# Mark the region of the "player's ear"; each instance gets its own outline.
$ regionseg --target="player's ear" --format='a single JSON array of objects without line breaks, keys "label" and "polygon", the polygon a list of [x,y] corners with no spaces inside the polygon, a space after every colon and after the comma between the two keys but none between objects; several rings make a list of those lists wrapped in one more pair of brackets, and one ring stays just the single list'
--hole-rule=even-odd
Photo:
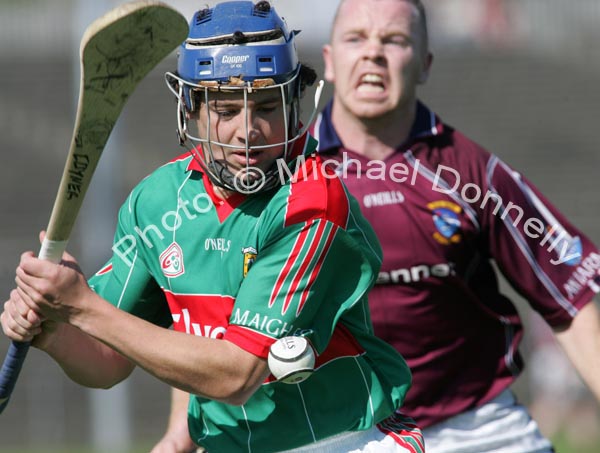
[{"label": "player's ear", "polygon": [[332,59],[332,49],[330,44],[325,44],[322,49],[322,52],[324,64],[324,77],[328,82],[333,83],[334,81],[334,71]]},{"label": "player's ear", "polygon": [[418,81],[419,84],[424,84],[427,82],[432,64],[433,62],[433,54],[430,52],[428,52],[423,62],[423,63],[420,75]]}]

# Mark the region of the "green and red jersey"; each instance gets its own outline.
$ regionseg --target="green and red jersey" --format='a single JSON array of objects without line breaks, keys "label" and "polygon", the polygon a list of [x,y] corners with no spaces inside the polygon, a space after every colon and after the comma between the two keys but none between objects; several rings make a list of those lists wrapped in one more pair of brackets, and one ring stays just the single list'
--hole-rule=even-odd
[{"label": "green and red jersey", "polygon": [[329,172],[314,153],[316,142],[310,137],[295,147],[301,156],[289,164],[282,187],[267,192],[246,196],[237,194],[223,201],[215,195],[208,179],[190,153],[186,154],[158,169],[134,189],[120,211],[111,261],[89,281],[96,292],[120,308],[156,324],[192,334],[230,342],[259,357],[266,359],[270,345],[280,336],[301,335],[310,340],[318,355],[314,373],[305,382],[289,385],[268,379],[244,405],[236,407],[193,395],[189,408],[189,430],[194,441],[212,451],[274,451],[294,448],[347,431],[367,429],[391,415],[402,403],[411,379],[406,364],[393,348],[374,336],[366,297],[378,274],[382,258],[379,242],[354,200],[337,177]]}]

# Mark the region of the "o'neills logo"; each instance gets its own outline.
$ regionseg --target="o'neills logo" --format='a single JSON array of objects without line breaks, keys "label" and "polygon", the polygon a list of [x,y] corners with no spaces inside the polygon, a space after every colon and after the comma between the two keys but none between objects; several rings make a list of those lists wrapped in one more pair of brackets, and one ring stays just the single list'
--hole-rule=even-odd
[{"label": "o'neills logo", "polygon": [[222,64],[234,64],[245,63],[250,57],[250,55],[224,55],[222,58]]}]

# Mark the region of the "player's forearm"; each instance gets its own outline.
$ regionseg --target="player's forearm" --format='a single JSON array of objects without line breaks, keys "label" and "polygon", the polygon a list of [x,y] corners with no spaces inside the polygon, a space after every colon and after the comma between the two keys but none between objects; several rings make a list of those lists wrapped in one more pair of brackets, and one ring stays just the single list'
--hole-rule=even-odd
[{"label": "player's forearm", "polygon": [[597,301],[587,304],[574,319],[568,329],[556,332],[556,337],[571,361],[596,398],[600,402],[600,352],[600,312],[599,303]]},{"label": "player's forearm", "polygon": [[124,357],[104,344],[84,333],[75,327],[62,323],[58,327],[51,340],[40,348],[52,357],[72,380],[83,386],[94,388],[109,388],[126,378],[132,372],[134,365]]},{"label": "player's forearm", "polygon": [[168,384],[184,391],[232,404],[242,404],[262,383],[268,374],[266,362],[244,351],[230,342],[191,335],[159,327],[121,310],[104,301],[101,303],[90,304],[87,310],[74,318],[71,322],[80,329],[118,351],[133,362]]}]

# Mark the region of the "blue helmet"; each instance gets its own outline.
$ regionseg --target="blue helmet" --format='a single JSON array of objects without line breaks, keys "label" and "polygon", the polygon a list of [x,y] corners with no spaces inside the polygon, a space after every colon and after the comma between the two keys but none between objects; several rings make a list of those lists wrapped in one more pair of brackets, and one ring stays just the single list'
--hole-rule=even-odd
[{"label": "blue helmet", "polygon": [[294,41],[295,31],[288,31],[287,25],[267,1],[254,4],[250,1],[232,1],[218,4],[212,9],[204,9],[196,13],[191,21],[189,37],[182,45],[178,61],[178,73],[180,77],[190,82],[198,83],[206,81],[215,81],[226,84],[232,76],[242,75],[245,82],[271,78],[277,83],[284,83],[294,75],[298,68],[298,60]]},{"label": "blue helmet", "polygon": [[[196,12],[191,20],[189,36],[181,46],[178,54],[177,73],[168,72],[166,76],[167,84],[178,100],[178,132],[182,145],[189,140],[202,143],[202,153],[195,146],[192,151],[214,183],[226,189],[244,192],[236,183],[236,177],[227,167],[227,163],[216,159],[212,151],[212,145],[231,148],[237,147],[212,140],[209,132],[195,136],[190,130],[188,119],[199,108],[202,101],[207,102],[212,91],[245,91],[245,96],[253,91],[272,89],[280,93],[285,112],[289,112],[285,142],[264,147],[284,146],[283,159],[287,158],[289,146],[305,132],[306,128],[300,131],[299,116],[299,98],[306,83],[300,76],[302,67],[298,61],[294,37],[298,32],[288,30],[287,25],[268,1],[228,1]],[[265,189],[276,184],[269,178],[270,183],[264,185]],[[250,153],[247,144],[245,152]]]}]

